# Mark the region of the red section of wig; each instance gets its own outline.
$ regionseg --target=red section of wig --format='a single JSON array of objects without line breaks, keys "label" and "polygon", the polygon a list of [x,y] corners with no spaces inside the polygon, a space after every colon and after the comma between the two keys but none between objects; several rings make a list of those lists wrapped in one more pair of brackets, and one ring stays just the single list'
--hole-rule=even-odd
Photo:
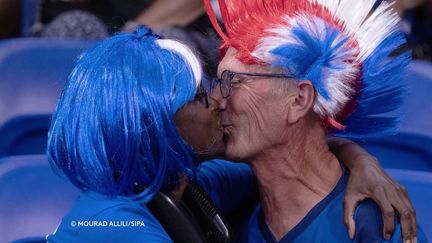
[{"label": "red section of wig", "polygon": [[219,0],[220,7],[225,29],[225,33],[218,23],[209,0],[204,0],[206,9],[213,25],[223,41],[221,48],[223,50],[232,47],[238,50],[237,59],[246,64],[260,64],[251,54],[257,46],[258,42],[261,38],[272,34],[266,31],[267,29],[282,25],[287,26],[284,16],[291,17],[301,14],[316,16],[323,19],[332,26],[343,30],[344,24],[331,14],[324,6],[305,0]]}]

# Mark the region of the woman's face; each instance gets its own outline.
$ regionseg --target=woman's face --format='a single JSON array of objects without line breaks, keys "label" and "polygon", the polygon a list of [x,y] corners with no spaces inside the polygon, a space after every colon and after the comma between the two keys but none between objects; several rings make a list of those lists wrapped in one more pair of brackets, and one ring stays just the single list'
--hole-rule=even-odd
[{"label": "woman's face", "polygon": [[223,136],[223,131],[220,125],[220,120],[218,106],[215,100],[206,96],[205,92],[198,92],[194,100],[187,103],[176,112],[174,120],[177,128],[180,134],[189,146],[190,145],[201,161],[203,161],[223,156],[225,152],[224,144],[222,140]]}]

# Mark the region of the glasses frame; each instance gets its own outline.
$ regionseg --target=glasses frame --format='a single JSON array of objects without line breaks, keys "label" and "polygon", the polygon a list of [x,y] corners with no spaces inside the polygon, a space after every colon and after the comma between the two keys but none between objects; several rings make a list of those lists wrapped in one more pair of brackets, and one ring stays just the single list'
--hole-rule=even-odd
[{"label": "glasses frame", "polygon": [[233,87],[233,81],[232,83],[233,78],[237,75],[241,75],[251,77],[256,77],[277,78],[281,78],[292,79],[296,77],[284,74],[259,73],[253,73],[235,72],[228,70],[224,70],[221,75],[221,77],[216,79],[216,84],[219,84],[222,97],[227,98],[231,96]]}]

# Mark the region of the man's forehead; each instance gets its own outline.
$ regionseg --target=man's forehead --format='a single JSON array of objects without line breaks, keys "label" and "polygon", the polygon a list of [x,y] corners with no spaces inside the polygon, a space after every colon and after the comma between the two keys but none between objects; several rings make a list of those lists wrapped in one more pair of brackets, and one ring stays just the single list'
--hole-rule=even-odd
[{"label": "man's forehead", "polygon": [[225,54],[218,66],[218,70],[217,73],[219,77],[223,71],[226,70],[230,70],[232,71],[240,66],[241,68],[241,64],[235,57],[237,50],[231,47],[230,47]]},{"label": "man's forehead", "polygon": [[223,71],[228,70],[235,72],[245,72],[243,73],[258,72],[264,70],[264,67],[259,65],[248,65],[243,63],[238,60],[237,60],[236,56],[238,51],[235,48],[231,47],[229,47],[225,55],[222,59],[218,66],[218,77],[219,75],[219,78]]}]

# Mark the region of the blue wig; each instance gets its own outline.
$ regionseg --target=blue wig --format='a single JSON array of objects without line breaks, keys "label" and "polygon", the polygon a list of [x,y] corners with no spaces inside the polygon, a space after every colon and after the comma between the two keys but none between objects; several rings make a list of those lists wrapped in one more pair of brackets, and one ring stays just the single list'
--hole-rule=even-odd
[{"label": "blue wig", "polygon": [[[105,40],[82,55],[74,68],[62,93],[54,115],[49,133],[47,153],[50,162],[55,170],[68,177],[73,184],[84,191],[90,190],[109,196],[125,196],[148,202],[158,190],[172,187],[171,182],[176,182],[178,171],[192,176],[194,168],[192,151],[184,142],[177,131],[173,119],[174,114],[180,107],[193,98],[201,75],[198,61],[188,48],[176,41],[159,39],[146,28],[142,27],[134,33],[122,33]],[[143,186],[145,190],[137,194],[136,184]]]}]

